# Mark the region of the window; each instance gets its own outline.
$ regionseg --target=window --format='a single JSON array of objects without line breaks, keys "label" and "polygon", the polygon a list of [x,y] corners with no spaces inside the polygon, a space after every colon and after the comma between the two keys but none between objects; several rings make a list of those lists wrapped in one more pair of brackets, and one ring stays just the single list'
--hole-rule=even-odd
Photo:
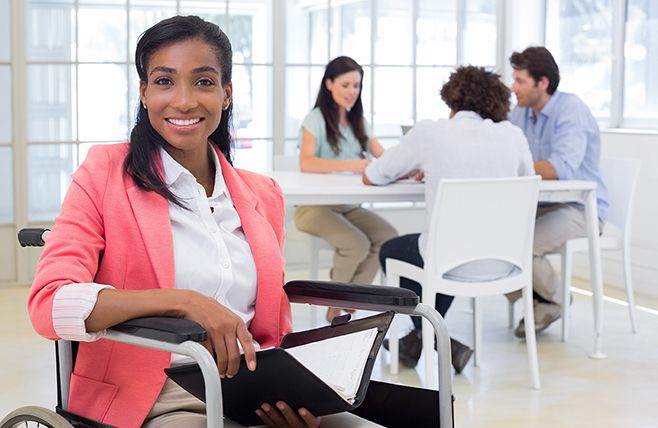
[{"label": "window", "polygon": [[13,140],[12,122],[13,118],[11,106],[13,93],[11,80],[10,29],[10,15],[9,0],[0,0],[0,95],[0,141],[0,224],[13,224],[13,156],[12,144]]},{"label": "window", "polygon": [[495,66],[497,42],[496,2],[481,0],[356,0],[348,1],[308,0],[287,0],[287,20],[285,77],[286,81],[285,142],[284,153],[292,155],[296,151],[301,122],[314,104],[325,65],[335,56],[344,55],[352,57],[364,68],[364,76],[362,98],[365,116],[372,126],[374,133],[385,146],[396,143],[401,135],[400,126],[427,118],[447,117],[448,109],[440,99],[439,91],[452,69],[458,64],[469,63],[485,66]]},{"label": "window", "polygon": [[611,106],[612,34],[612,9],[610,0],[549,0],[547,4],[546,29],[546,44],[560,67],[561,79],[559,90],[576,93],[590,108],[595,117],[606,120],[610,118]]},{"label": "window", "polygon": [[[30,125],[27,129],[28,179],[27,211],[28,221],[48,221],[55,217],[70,183],[70,175],[84,159],[90,147],[95,144],[122,142],[127,140],[132,127],[139,97],[138,90],[139,84],[133,57],[137,38],[147,28],[166,17],[178,14],[196,14],[216,23],[228,34],[233,44],[234,126],[236,133],[236,166],[265,171],[271,150],[271,89],[272,85],[271,42],[271,0],[255,0],[238,2],[166,0],[31,0],[27,4],[24,31],[26,39],[27,113]],[[1,62],[6,47],[0,43],[0,89],[8,85],[8,72]],[[0,132],[0,145],[3,144],[8,127],[2,126]],[[0,7],[8,7],[8,0],[0,0]],[[0,99],[0,113],[8,109]],[[9,116],[2,113],[0,120],[2,125]],[[3,32],[8,27],[0,23]],[[9,14],[1,13],[2,20]]]},{"label": "window", "polygon": [[625,125],[646,127],[651,125],[655,126],[655,120],[658,116],[658,84],[655,79],[658,74],[658,3],[650,0],[629,0],[627,9],[624,52],[625,64],[624,106]]}]

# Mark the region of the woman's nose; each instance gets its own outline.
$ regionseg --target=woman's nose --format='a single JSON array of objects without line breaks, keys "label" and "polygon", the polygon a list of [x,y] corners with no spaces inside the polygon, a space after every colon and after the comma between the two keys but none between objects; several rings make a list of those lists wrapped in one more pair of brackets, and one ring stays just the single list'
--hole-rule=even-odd
[{"label": "woman's nose", "polygon": [[175,92],[172,102],[172,107],[173,107],[181,111],[188,111],[197,105],[196,97],[195,99],[192,89],[183,86],[179,86]]}]

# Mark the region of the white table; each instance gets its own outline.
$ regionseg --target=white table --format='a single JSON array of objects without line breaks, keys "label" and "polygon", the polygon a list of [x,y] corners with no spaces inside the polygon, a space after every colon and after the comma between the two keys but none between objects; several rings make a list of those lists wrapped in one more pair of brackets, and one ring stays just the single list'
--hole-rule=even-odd
[{"label": "white table", "polygon": [[[267,174],[277,181],[282,188],[287,205],[315,205],[344,204],[368,202],[412,202],[425,201],[424,184],[411,181],[398,182],[385,186],[367,186],[361,183],[361,176],[350,174],[314,174],[289,171],[274,171]],[[587,181],[547,180],[540,183],[539,200],[543,202],[579,202],[585,204],[588,232],[590,270],[594,312],[594,349],[590,358],[601,359],[606,357],[602,350],[602,317],[603,289],[596,196],[596,183]]]}]

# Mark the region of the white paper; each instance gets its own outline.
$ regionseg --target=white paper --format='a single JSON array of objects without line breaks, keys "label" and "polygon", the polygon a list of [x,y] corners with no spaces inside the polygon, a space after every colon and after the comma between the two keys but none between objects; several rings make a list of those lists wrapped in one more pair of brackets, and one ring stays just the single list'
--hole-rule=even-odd
[{"label": "white paper", "polygon": [[285,350],[332,388],[348,402],[353,403],[355,397],[362,378],[369,354],[377,334],[377,328],[365,330],[324,340],[286,349]]}]

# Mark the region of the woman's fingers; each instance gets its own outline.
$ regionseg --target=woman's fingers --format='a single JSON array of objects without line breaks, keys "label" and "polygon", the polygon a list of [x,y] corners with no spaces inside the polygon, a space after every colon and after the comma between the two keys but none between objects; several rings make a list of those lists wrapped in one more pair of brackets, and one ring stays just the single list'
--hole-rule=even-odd
[{"label": "woman's fingers", "polygon": [[316,428],[320,426],[320,418],[315,416],[308,411],[308,410],[304,408],[299,408],[298,413],[307,426],[312,428]]},{"label": "woman's fingers", "polygon": [[225,343],[224,338],[221,336],[213,340],[213,344],[217,361],[217,364],[220,375],[220,377],[224,377],[226,375],[228,363],[228,354]]},{"label": "woman's fingers", "polygon": [[249,332],[244,324],[238,326],[237,335],[239,341],[244,353],[246,363],[249,370],[254,371],[256,368],[256,352],[252,340],[252,336]]},{"label": "woman's fingers", "polygon": [[225,345],[227,350],[227,366],[226,375],[230,378],[234,376],[238,372],[240,364],[240,354],[236,338],[233,334],[229,334],[224,336]]}]

